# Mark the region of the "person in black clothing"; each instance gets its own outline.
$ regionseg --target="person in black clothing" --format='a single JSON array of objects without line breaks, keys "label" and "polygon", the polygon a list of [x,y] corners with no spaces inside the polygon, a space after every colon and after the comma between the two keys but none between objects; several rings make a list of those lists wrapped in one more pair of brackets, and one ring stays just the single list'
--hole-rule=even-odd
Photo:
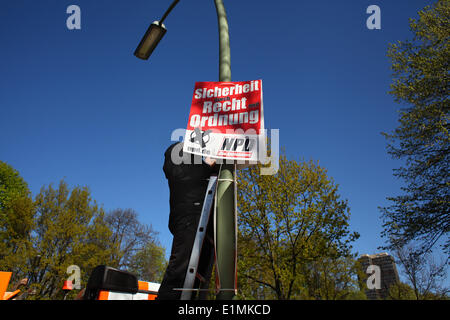
[{"label": "person in black clothing", "polygon": [[[216,165],[214,160],[208,159],[203,159],[199,161],[198,156],[183,154],[182,148],[183,144],[179,142],[173,144],[166,150],[163,170],[168,181],[170,192],[170,204],[169,229],[173,236],[172,248],[168,266],[161,284],[158,294],[157,300],[179,300],[181,296],[181,291],[174,289],[183,287],[185,277],[198,225],[209,177],[214,174],[218,174],[219,165]],[[187,159],[190,157],[189,163],[175,164],[174,159]]]}]

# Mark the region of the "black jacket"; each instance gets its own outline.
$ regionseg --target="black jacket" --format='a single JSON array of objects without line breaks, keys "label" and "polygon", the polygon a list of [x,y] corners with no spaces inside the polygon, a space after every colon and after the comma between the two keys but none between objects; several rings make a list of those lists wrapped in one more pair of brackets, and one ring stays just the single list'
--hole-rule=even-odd
[{"label": "black jacket", "polygon": [[[183,163],[179,164],[175,164],[171,158],[172,151],[176,146],[175,152],[179,148],[179,158],[183,157],[182,144],[180,141],[171,145],[165,152],[165,159],[163,169],[169,185],[170,193],[170,220],[180,217],[193,214],[200,214],[208,183],[209,177],[214,174],[218,174],[219,165],[210,166],[201,161],[201,157],[197,155],[197,162],[201,162],[201,164],[195,164],[194,159],[194,155],[184,155],[185,158],[190,158],[190,164]],[[169,226],[171,223],[169,220]]]}]

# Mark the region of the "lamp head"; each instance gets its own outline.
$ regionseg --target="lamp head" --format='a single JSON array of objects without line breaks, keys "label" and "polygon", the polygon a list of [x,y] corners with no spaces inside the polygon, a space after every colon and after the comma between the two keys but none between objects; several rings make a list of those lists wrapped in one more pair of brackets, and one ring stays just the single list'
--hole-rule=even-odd
[{"label": "lamp head", "polygon": [[148,60],[148,59],[156,47],[163,37],[167,30],[164,25],[159,23],[159,21],[154,21],[149,27],[135,51],[134,54],[137,57],[144,60]]}]

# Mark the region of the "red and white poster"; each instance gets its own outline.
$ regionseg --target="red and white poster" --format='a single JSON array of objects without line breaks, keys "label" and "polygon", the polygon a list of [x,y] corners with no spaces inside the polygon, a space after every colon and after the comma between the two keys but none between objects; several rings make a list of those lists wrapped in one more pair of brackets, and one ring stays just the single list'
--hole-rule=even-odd
[{"label": "red and white poster", "polygon": [[262,80],[253,80],[238,82],[196,82],[186,132],[183,151],[190,153],[216,158],[240,160],[258,161],[258,150],[265,150],[264,120],[263,111]]}]

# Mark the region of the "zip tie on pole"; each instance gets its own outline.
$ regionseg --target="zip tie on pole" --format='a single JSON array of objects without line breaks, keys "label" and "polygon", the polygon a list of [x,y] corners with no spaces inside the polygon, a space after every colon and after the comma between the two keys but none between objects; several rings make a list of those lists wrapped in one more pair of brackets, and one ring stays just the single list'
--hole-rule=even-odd
[{"label": "zip tie on pole", "polygon": [[224,164],[220,164],[219,172],[218,173],[217,177],[218,177],[217,181],[227,181],[235,183],[237,183],[236,179],[227,179],[225,178],[219,179],[220,173],[222,169],[222,165]]}]

